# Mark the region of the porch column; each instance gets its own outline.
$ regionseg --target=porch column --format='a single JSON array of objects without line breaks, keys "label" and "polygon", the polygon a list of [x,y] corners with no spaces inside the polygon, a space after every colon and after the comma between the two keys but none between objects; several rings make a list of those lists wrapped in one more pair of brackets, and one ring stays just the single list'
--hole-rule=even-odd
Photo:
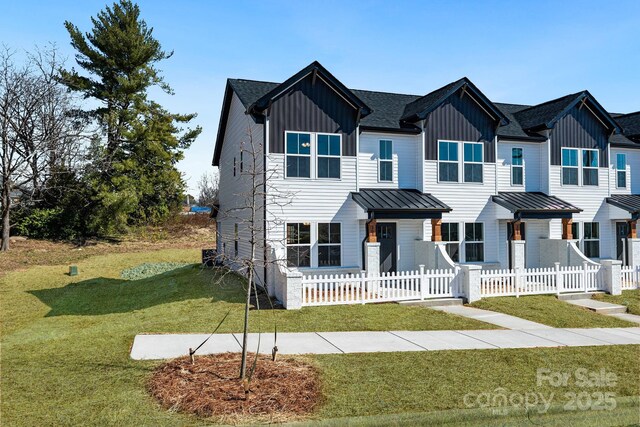
[{"label": "porch column", "polygon": [[431,242],[441,242],[442,240],[442,219],[435,219],[435,218],[431,220],[432,230]]},{"label": "porch column", "polygon": [[612,295],[620,295],[622,290],[621,285],[621,275],[622,261],[616,260],[600,260],[604,271],[603,277],[606,291]]},{"label": "porch column", "polygon": [[562,239],[565,240],[573,240],[572,227],[572,218],[563,218],[562,221]]},{"label": "porch column", "polygon": [[376,243],[377,241],[377,221],[374,219],[372,219],[367,222],[367,242],[372,243]]},{"label": "porch column", "polygon": [[637,231],[637,225],[638,221],[636,220],[630,220],[629,222],[628,220],[628,225],[629,233],[627,237],[630,239],[636,239],[638,238]]},{"label": "porch column", "polygon": [[364,268],[367,275],[371,277],[375,277],[380,275],[380,243],[376,242],[365,242],[365,264]]},{"label": "porch column", "polygon": [[521,228],[522,221],[520,220],[513,220],[512,223],[513,233],[512,240],[517,241],[522,241]]}]

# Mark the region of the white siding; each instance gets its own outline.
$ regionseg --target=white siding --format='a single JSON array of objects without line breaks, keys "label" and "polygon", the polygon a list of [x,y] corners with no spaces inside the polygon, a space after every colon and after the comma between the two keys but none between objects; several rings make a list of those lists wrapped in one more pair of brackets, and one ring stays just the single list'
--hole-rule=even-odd
[{"label": "white siding", "polygon": [[[420,159],[420,145],[422,141],[420,135],[406,135],[371,133],[361,133],[360,138],[359,167],[359,188],[402,188],[417,189],[419,185],[420,168],[421,164]],[[393,141],[393,182],[379,182],[378,177],[379,141],[383,139]]]},{"label": "white siding", "polygon": [[[514,191],[518,192],[525,191],[529,192],[536,191],[543,191],[543,187],[541,175],[546,172],[546,168],[541,168],[541,163],[547,161],[546,145],[539,143],[499,142],[498,147],[497,163],[498,167],[498,191]],[[515,186],[511,185],[511,175],[512,149],[517,147],[523,149],[524,169],[524,186]]]},{"label": "white siding", "polygon": [[356,157],[341,157],[341,180],[284,178],[284,154],[272,154],[268,156],[267,175],[270,177],[268,181],[267,210],[268,234],[268,243],[276,249],[276,256],[283,259],[285,255],[285,228],[287,222],[312,222],[312,267],[317,266],[317,250],[314,229],[319,222],[340,222],[342,231],[342,267],[356,267],[360,265],[360,245],[358,239],[358,211],[362,210],[351,198],[350,193],[356,190]]},{"label": "white siding", "polygon": [[[609,218],[609,207],[605,200],[609,193],[608,168],[599,168],[599,186],[563,186],[561,182],[561,166],[550,166],[550,180],[551,194],[582,209],[583,212],[573,215],[574,222],[600,222],[600,259],[615,258],[615,231],[613,222]],[[552,220],[550,233],[552,238],[561,239],[561,220]]]},{"label": "white siding", "polygon": [[[218,218],[218,226],[220,239],[218,243],[220,251],[224,246],[226,255],[231,258],[235,258],[234,249],[234,234],[235,224],[238,224],[239,237],[238,242],[238,259],[250,259],[250,246],[249,242],[251,234],[249,220],[251,213],[251,205],[252,171],[263,172],[263,126],[255,123],[244,113],[245,109],[238,97],[234,94],[231,103],[220,160],[220,191],[219,195],[220,211]],[[258,259],[262,259],[264,253],[262,240],[263,236],[262,225],[263,212],[262,205],[262,195],[258,195],[256,207],[257,228],[256,232],[259,243],[257,254]],[[244,150],[243,159],[243,172],[240,172],[240,151],[242,146]],[[263,279],[263,268],[258,268],[258,273],[261,284]],[[236,174],[234,177],[234,157],[236,161]],[[256,162],[254,169],[252,160],[255,154]],[[258,177],[259,182],[264,178]]]},{"label": "white siding", "polygon": [[[612,148],[610,153],[611,157],[610,177],[611,181],[611,194],[640,194],[640,149],[628,149]],[[622,153],[626,154],[627,168],[627,188],[617,188],[617,181],[616,156],[618,153]]]},{"label": "white siding", "polygon": [[[424,164],[425,179],[424,186],[424,193],[430,193],[452,208],[452,212],[443,214],[443,222],[469,223],[474,222],[484,222],[485,263],[497,263],[499,259],[497,244],[499,233],[496,209],[497,205],[491,201],[491,196],[495,194],[496,183],[495,178],[495,164],[484,163],[483,176],[484,182],[480,184],[462,183],[438,183],[438,162],[426,160]],[[424,221],[424,238],[429,241],[431,234],[431,221]]]}]

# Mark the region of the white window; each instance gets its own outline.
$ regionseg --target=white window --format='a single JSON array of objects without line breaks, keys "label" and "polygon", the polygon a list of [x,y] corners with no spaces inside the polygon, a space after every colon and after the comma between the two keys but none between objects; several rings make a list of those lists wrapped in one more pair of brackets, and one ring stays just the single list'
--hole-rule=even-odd
[{"label": "white window", "polygon": [[562,185],[578,185],[578,174],[579,170],[578,159],[578,150],[574,149],[562,148]]},{"label": "white window", "polygon": [[286,230],[287,256],[287,265],[295,267],[309,267],[310,265],[311,242],[310,223],[286,223]]},{"label": "white window", "polygon": [[459,167],[458,142],[440,141],[438,150],[439,170],[439,182],[458,182]]},{"label": "white window", "polygon": [[446,243],[445,247],[447,252],[451,259],[455,262],[460,262],[460,256],[459,254],[460,250],[459,224],[457,223],[442,223],[442,240]]},{"label": "white window", "polygon": [[318,267],[326,267],[341,266],[341,223],[318,223]]},{"label": "white window", "polygon": [[463,159],[464,171],[464,182],[481,183],[483,182],[483,150],[484,144],[480,143],[464,143],[464,155]]},{"label": "white window", "polygon": [[511,172],[511,182],[512,186],[524,186],[524,169],[523,148],[516,147],[512,149]]},{"label": "white window", "polygon": [[598,177],[599,155],[599,151],[597,150],[584,149],[582,152],[582,167],[583,185],[588,186],[598,186]]},{"label": "white window", "polygon": [[309,178],[311,177],[311,133],[302,133],[286,132],[286,177]]},{"label": "white window", "polygon": [[616,184],[618,188],[626,188],[627,186],[626,168],[627,164],[626,159],[626,154],[622,153],[618,153],[616,156]]},{"label": "white window", "polygon": [[599,223],[595,222],[591,223],[586,222],[583,224],[584,234],[583,244],[584,248],[584,253],[587,257],[592,258],[599,258],[600,256],[599,228]]},{"label": "white window", "polygon": [[327,134],[317,134],[317,174],[318,178],[329,178],[340,179],[341,173],[341,135]]},{"label": "white window", "polygon": [[484,240],[483,223],[465,223],[465,234],[464,238],[465,254],[465,262],[484,262]]},{"label": "white window", "polygon": [[378,165],[379,169],[379,181],[389,182],[393,181],[393,145],[391,140],[379,140],[379,161]]}]

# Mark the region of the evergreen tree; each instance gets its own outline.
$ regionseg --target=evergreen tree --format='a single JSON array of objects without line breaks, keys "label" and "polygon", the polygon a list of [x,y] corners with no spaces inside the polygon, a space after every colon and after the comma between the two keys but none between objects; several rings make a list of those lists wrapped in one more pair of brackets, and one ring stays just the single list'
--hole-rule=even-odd
[{"label": "evergreen tree", "polygon": [[172,114],[157,103],[148,99],[148,90],[155,86],[172,95],[172,90],[161,76],[155,64],[173,55],[163,50],[158,40],[153,37],[153,31],[140,16],[140,8],[128,0],[121,0],[92,17],[93,30],[84,34],[73,23],[65,22],[65,26],[70,35],[72,46],[77,50],[76,63],[85,72],[81,74],[74,69],[61,71],[62,80],[71,90],[81,92],[85,98],[99,101],[99,107],[84,112],[99,123],[105,137],[91,148],[91,165],[86,176],[93,195],[94,207],[90,222],[94,231],[103,234],[124,230],[127,226],[157,222],[179,208],[185,185],[175,165],[183,157],[183,153],[201,132],[200,127],[183,129],[196,115],[192,114]]}]

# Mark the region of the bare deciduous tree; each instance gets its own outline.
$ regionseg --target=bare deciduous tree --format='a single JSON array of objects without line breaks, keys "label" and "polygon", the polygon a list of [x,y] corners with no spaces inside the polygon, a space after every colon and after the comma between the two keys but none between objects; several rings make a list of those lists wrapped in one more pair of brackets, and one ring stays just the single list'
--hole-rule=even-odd
[{"label": "bare deciduous tree", "polygon": [[218,203],[218,192],[219,188],[218,175],[214,173],[204,173],[200,178],[197,183],[198,193],[198,204],[201,206],[212,206]]},{"label": "bare deciduous tree", "polygon": [[9,249],[10,224],[10,214],[12,207],[12,193],[18,193],[20,203],[36,202],[45,189],[55,170],[69,170],[79,159],[81,139],[87,122],[75,113],[75,100],[58,81],[58,71],[62,63],[54,46],[43,50],[38,49],[32,54],[27,54],[24,64],[18,65],[15,61],[15,53],[5,47],[0,52],[0,136],[2,147],[0,162],[0,179],[2,230],[2,242],[0,250],[5,251]]}]

